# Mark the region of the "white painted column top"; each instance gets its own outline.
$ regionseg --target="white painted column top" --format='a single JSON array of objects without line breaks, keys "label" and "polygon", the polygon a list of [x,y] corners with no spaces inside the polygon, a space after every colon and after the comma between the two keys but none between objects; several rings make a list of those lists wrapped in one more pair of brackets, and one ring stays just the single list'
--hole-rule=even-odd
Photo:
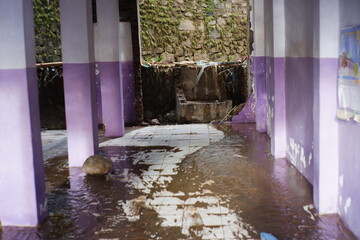
[{"label": "white painted column top", "polygon": [[119,30],[118,26],[119,22],[119,13],[118,0],[97,0],[97,22],[95,26],[95,41],[96,57],[96,61],[105,62],[115,62],[119,61]]},{"label": "white painted column top", "polygon": [[326,58],[338,58],[339,38],[339,0],[320,0],[320,4],[319,8],[320,12],[320,22],[319,26],[320,30],[319,37],[319,56],[315,57]]},{"label": "white painted column top", "polygon": [[120,54],[120,61],[133,61],[133,51],[132,42],[131,27],[131,23],[129,22],[120,22],[119,25],[119,38],[120,50],[119,48]]},{"label": "white painted column top", "polygon": [[85,63],[94,62],[94,47],[93,34],[92,8],[91,1],[85,0],[60,0],[61,29],[62,53],[63,63]]},{"label": "white painted column top", "polygon": [[1,26],[0,35],[0,69],[23,69],[29,67],[35,67],[35,50],[34,27],[33,12],[25,9],[32,9],[32,1],[6,0],[0,0],[0,22]]},{"label": "white painted column top", "polygon": [[273,0],[273,31],[274,53],[273,51],[274,57],[285,57],[285,17],[284,0]]},{"label": "white painted column top", "polygon": [[254,51],[253,56],[264,56],[265,54],[265,35],[264,14],[264,0],[254,0],[252,8],[253,16],[252,21],[253,19],[252,26],[254,33]]}]

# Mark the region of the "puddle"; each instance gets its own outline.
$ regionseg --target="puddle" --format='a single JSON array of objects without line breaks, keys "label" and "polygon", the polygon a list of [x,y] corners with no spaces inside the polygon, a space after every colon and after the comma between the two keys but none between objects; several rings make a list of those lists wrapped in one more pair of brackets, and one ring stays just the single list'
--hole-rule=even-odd
[{"label": "puddle", "polygon": [[85,176],[79,168],[67,169],[67,156],[55,156],[46,162],[46,178],[49,216],[43,224],[36,228],[7,227],[3,229],[0,239],[173,239],[259,239],[260,232],[269,232],[281,239],[356,239],[343,225],[337,216],[319,217],[312,204],[311,193],[311,185],[285,160],[274,160],[269,153],[269,141],[265,134],[257,133],[253,124],[232,125],[219,125],[216,129],[205,124],[191,125],[159,126],[138,129],[129,133],[123,138],[108,140],[101,144],[101,153],[110,157],[114,163],[114,169],[109,175],[98,177]]}]

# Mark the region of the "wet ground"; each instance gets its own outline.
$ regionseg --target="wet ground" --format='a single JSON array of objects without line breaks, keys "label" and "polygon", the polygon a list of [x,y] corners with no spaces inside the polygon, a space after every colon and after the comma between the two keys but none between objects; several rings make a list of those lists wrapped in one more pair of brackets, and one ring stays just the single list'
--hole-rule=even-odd
[{"label": "wet ground", "polygon": [[100,153],[109,157],[114,161],[114,169],[108,176],[96,177],[85,176],[79,168],[67,168],[66,139],[48,137],[52,140],[44,146],[44,157],[46,161],[46,177],[49,217],[37,228],[4,228],[1,235],[3,239],[159,239],[260,239],[260,232],[271,233],[280,239],[337,239],[346,240],[355,238],[344,226],[336,215],[331,215],[319,217],[312,204],[311,186],[293,166],[283,159],[274,160],[269,153],[269,140],[266,134],[257,133],[253,124],[243,124],[210,126],[205,124],[192,125],[154,126],[129,131],[123,138],[113,139],[101,139]]}]

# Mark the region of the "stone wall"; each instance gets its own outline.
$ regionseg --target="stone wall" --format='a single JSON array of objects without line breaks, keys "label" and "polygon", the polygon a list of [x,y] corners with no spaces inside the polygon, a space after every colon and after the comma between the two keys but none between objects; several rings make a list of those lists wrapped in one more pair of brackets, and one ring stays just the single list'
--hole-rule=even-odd
[{"label": "stone wall", "polygon": [[144,62],[170,62],[187,60],[192,61],[206,60],[215,61],[233,61],[238,60],[247,55],[247,0],[158,0],[141,0],[140,5],[141,39],[142,57]]},{"label": "stone wall", "polygon": [[[173,123],[177,121],[175,113],[176,109],[176,89],[182,89],[187,101],[204,102],[217,102],[221,103],[227,100],[231,100],[230,103],[225,103],[231,107],[231,102],[234,106],[244,103],[249,96],[248,89],[246,66],[240,63],[224,63],[215,65],[207,66],[204,70],[199,79],[198,84],[195,84],[197,77],[205,65],[199,65],[187,62],[188,63],[159,63],[151,65],[142,65],[141,72],[144,119],[147,122],[156,117],[162,124],[167,123]],[[221,118],[225,117],[226,110]]]}]

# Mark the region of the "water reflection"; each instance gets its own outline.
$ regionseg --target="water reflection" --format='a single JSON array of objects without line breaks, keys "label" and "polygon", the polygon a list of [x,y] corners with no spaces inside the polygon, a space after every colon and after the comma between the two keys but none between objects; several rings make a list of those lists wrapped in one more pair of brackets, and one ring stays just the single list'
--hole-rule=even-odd
[{"label": "water reflection", "polygon": [[102,145],[101,153],[110,157],[114,162],[114,171],[107,176],[96,177],[85,176],[79,168],[67,169],[67,156],[55,156],[46,163],[46,177],[49,215],[45,222],[36,228],[23,228],[7,227],[2,230],[1,239],[156,239],[259,239],[260,232],[269,232],[281,239],[355,239],[342,224],[337,216],[319,217],[312,205],[312,187],[301,174],[284,159],[274,160],[269,153],[269,142],[266,134],[257,133],[253,124],[243,124],[241,125],[220,125],[215,129],[206,125],[196,125],[147,128],[132,133],[119,140],[115,140]]}]

